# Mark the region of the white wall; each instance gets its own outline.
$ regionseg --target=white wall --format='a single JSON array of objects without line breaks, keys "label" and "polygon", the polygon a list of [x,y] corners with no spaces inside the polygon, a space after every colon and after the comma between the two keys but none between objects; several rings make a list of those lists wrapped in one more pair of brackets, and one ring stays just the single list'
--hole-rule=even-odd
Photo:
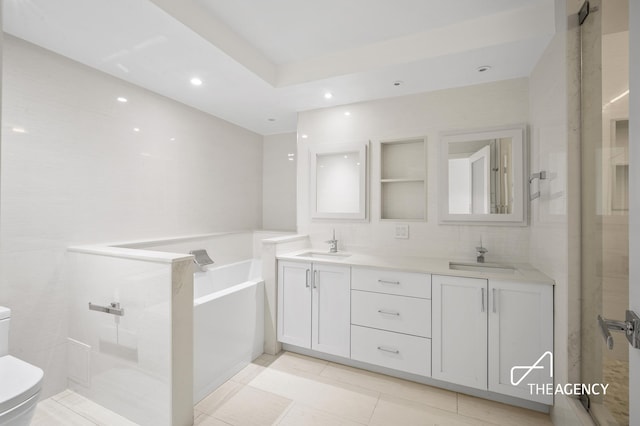
[{"label": "white wall", "polygon": [[264,229],[294,231],[296,230],[296,154],[297,150],[295,133],[288,133],[264,136],[263,151],[263,215],[262,220]]},{"label": "white wall", "polygon": [[[11,353],[45,369],[45,397],[65,388],[68,287],[62,269],[65,248],[71,244],[158,238],[226,230],[260,228],[261,222],[262,136],[96,71],[6,35],[4,47],[1,215],[0,232],[0,304],[12,307]],[[125,105],[116,101],[119,95],[129,99]],[[24,133],[13,132],[12,128],[25,129]]]},{"label": "white wall", "polygon": [[[529,230],[525,227],[438,225],[438,158],[439,131],[474,129],[528,122],[529,115],[528,84],[527,79],[512,80],[361,103],[346,106],[303,112],[299,114],[298,135],[309,137],[298,141],[298,194],[297,211],[298,233],[310,234],[313,246],[327,248],[323,242],[331,237],[331,229],[335,227],[340,249],[387,250],[399,254],[414,254],[439,257],[473,257],[481,236],[485,247],[489,249],[488,260],[528,261]],[[337,144],[371,140],[370,176],[376,176],[380,163],[378,141],[383,140],[427,136],[427,222],[410,222],[410,239],[394,239],[395,222],[379,221],[379,192],[370,189],[370,220],[366,222],[311,221],[309,211],[309,146],[316,144]],[[372,182],[369,188],[377,188]]]}]

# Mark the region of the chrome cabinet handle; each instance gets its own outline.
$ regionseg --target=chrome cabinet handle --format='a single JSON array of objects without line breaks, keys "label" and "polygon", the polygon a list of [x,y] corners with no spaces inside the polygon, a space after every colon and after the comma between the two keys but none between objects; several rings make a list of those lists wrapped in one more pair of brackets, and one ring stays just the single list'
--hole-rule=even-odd
[{"label": "chrome cabinet handle", "polygon": [[400,285],[400,282],[398,281],[394,281],[384,280],[378,279],[378,283],[383,284],[389,284],[396,285]]},{"label": "chrome cabinet handle", "polygon": [[309,283],[310,277],[310,269],[307,269],[306,272],[306,280],[305,284],[306,288],[309,288],[310,286],[310,281]]},{"label": "chrome cabinet handle", "polygon": [[496,288],[493,288],[492,291],[492,307],[493,313],[495,313],[497,312],[496,303]]},{"label": "chrome cabinet handle", "polygon": [[392,315],[396,316],[400,316],[400,314],[399,312],[383,310],[384,309],[379,309],[377,312],[381,314]]},{"label": "chrome cabinet handle", "polygon": [[485,289],[483,288],[481,288],[481,312],[485,312]]},{"label": "chrome cabinet handle", "polygon": [[395,349],[391,348],[391,349],[383,347],[384,346],[378,346],[377,349],[381,351],[397,354],[398,354],[401,352],[397,349]]},{"label": "chrome cabinet handle", "polygon": [[313,288],[316,289],[317,289],[318,279],[318,271],[316,270],[314,270]]}]

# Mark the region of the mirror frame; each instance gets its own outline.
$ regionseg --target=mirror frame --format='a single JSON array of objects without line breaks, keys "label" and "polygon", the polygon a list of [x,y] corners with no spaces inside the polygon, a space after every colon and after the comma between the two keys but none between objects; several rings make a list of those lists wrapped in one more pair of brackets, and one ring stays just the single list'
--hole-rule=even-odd
[{"label": "mirror frame", "polygon": [[[508,126],[477,130],[445,132],[440,134],[439,195],[439,224],[493,225],[512,226],[527,226],[528,197],[526,184],[528,167],[528,149],[526,124]],[[513,190],[513,212],[509,214],[449,214],[449,169],[448,164],[450,143],[465,142],[480,140],[506,138],[512,138]]]},{"label": "mirror frame", "polygon": [[[352,220],[367,220],[367,182],[366,182],[368,162],[367,161],[367,152],[368,142],[357,143],[322,145],[313,146],[309,148],[310,160],[310,211],[312,219],[329,219]],[[335,154],[352,153],[357,152],[360,164],[365,166],[360,168],[358,176],[359,178],[359,189],[358,212],[352,213],[324,212],[317,211],[317,158],[319,154]]]}]

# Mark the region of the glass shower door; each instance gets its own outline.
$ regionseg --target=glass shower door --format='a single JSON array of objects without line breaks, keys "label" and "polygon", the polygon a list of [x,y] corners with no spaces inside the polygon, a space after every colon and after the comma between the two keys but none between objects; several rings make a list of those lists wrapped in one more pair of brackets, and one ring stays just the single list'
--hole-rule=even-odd
[{"label": "glass shower door", "polygon": [[581,374],[583,383],[603,383],[608,385],[606,395],[589,395],[590,413],[600,425],[629,425],[629,345],[623,333],[612,333],[614,347],[608,348],[596,319],[599,314],[606,319],[624,320],[625,312],[629,307],[629,71],[628,1],[589,1],[591,12],[581,27],[581,42],[582,178],[582,296],[582,357]]}]

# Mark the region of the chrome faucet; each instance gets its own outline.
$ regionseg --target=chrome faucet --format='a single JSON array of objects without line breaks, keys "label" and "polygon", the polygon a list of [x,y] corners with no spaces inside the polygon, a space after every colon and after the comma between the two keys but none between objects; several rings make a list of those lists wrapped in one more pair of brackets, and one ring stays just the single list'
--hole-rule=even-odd
[{"label": "chrome faucet", "polygon": [[480,245],[475,248],[476,249],[477,261],[479,263],[484,263],[485,261],[484,255],[488,252],[488,250],[482,246],[482,238],[480,241]]},{"label": "chrome faucet", "polygon": [[331,240],[326,241],[326,243],[328,243],[330,245],[329,250],[330,253],[337,253],[338,251],[338,242],[335,237],[335,229],[333,229],[333,236]]},{"label": "chrome faucet", "polygon": [[199,267],[201,271],[205,271],[205,266],[213,264],[214,262],[209,256],[205,249],[198,249],[189,251],[189,255],[190,254],[194,256],[194,263]]}]

